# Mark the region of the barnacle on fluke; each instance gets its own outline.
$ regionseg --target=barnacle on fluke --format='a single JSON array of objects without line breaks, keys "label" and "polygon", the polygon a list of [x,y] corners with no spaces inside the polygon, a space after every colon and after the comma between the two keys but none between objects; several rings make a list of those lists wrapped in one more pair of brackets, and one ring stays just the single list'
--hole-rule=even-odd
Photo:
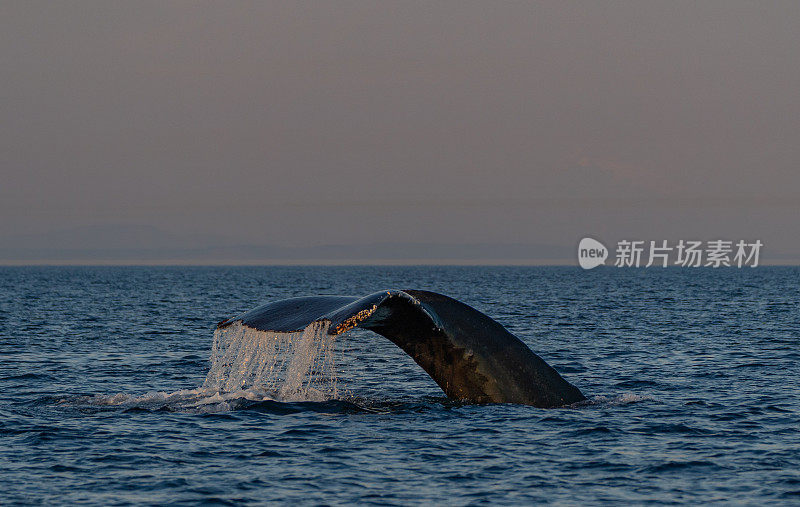
[{"label": "barnacle on fluke", "polygon": [[250,329],[281,333],[295,333],[316,322],[329,321],[328,334],[338,335],[356,326],[373,331],[389,339],[415,360],[437,383],[450,398],[477,403],[515,403],[546,407],[565,406],[585,399],[580,390],[565,380],[551,367],[520,340],[491,318],[467,305],[444,295],[423,290],[384,290],[364,297],[342,296],[312,296],[286,299],[263,305],[219,324],[223,328],[237,322]]},{"label": "barnacle on fluke", "polygon": [[362,321],[368,317],[377,309],[377,305],[373,305],[372,307],[365,309],[361,311],[337,325],[332,331],[331,334],[341,334],[357,326]]}]

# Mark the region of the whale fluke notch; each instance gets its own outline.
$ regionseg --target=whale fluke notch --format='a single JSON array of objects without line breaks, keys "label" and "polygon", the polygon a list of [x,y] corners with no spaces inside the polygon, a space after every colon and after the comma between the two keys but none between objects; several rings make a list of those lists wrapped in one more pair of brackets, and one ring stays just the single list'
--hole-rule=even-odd
[{"label": "whale fluke notch", "polygon": [[484,314],[461,302],[441,294],[419,290],[385,290],[362,297],[340,296],[311,296],[286,299],[263,305],[219,324],[220,329],[238,321],[252,329],[274,332],[298,332],[313,322],[326,320],[330,322],[329,335],[340,334],[356,326],[376,332],[390,340],[410,356],[425,370],[450,398],[475,403],[516,403],[548,408],[567,405],[586,399],[579,389],[562,378],[555,370],[500,324]]}]

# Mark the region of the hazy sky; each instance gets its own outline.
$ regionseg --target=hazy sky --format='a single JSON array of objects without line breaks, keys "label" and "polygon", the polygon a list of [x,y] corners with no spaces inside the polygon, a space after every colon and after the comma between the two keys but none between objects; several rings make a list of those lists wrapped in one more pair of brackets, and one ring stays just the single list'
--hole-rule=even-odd
[{"label": "hazy sky", "polygon": [[163,230],[261,244],[302,245],[381,242],[510,243],[576,244],[582,235],[636,239],[697,238],[761,239],[768,250],[800,256],[800,2],[428,2],[41,2],[0,0],[0,239],[88,226],[153,225]]}]

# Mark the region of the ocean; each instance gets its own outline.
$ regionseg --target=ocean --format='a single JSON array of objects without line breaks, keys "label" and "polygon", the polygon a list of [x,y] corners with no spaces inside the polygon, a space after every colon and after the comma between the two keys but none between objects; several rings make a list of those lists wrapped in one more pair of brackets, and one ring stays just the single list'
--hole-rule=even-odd
[{"label": "ocean", "polygon": [[[484,267],[286,266],[282,267],[1,267],[0,281],[0,504],[180,505],[317,504],[366,504],[693,503],[790,504],[800,500],[800,267],[720,268],[672,268]],[[402,351],[379,335],[359,329],[336,338],[335,388],[306,399],[253,390],[219,393],[201,389],[209,370],[215,324],[263,303],[295,296],[323,294],[363,295],[389,288],[431,290],[459,299],[500,322],[589,397],[585,403],[552,409],[500,404],[477,405],[448,400],[436,384]]]}]

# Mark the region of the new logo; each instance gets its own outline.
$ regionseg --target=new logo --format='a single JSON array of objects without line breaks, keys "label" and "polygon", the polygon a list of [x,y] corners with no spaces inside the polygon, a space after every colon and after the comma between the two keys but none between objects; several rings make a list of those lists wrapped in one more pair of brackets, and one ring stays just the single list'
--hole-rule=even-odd
[{"label": "new logo", "polygon": [[608,250],[603,244],[596,240],[588,237],[581,240],[578,247],[578,259],[581,267],[588,270],[603,264],[608,257]]}]

